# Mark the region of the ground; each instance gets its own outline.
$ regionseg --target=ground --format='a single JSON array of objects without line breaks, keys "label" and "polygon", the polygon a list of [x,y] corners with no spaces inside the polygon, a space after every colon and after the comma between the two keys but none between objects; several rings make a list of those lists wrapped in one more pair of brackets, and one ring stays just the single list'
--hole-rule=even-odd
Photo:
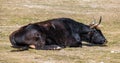
[{"label": "ground", "polygon": [[[120,63],[120,35],[120,0],[0,0],[0,63],[43,63]],[[81,48],[67,48],[60,50],[54,51],[56,50],[37,50],[31,49],[27,51],[17,52],[11,52],[11,51],[16,49],[11,48],[11,45],[9,41],[9,37],[10,33],[16,30],[21,26],[31,23],[43,21],[48,19],[64,17],[71,18],[79,22],[81,22],[87,24],[91,23],[94,19],[99,20],[99,17],[102,16],[103,18],[101,25],[100,24],[101,29],[103,32],[108,41],[107,46],[91,46],[83,45],[83,47]]]}]

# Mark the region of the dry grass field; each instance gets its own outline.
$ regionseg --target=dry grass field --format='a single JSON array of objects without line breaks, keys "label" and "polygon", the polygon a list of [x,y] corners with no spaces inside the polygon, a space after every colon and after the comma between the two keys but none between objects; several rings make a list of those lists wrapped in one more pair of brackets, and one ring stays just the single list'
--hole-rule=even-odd
[{"label": "dry grass field", "polygon": [[[120,63],[120,20],[120,0],[0,0],[0,63]],[[83,45],[83,48],[66,48],[58,51],[50,50],[37,50],[31,49],[27,51],[17,52],[11,52],[11,50],[16,50],[10,47],[11,45],[8,38],[11,32],[18,29],[21,26],[31,23],[42,21],[49,19],[62,17],[66,17],[71,18],[79,22],[86,23],[84,24],[89,24],[93,19],[94,18],[98,20],[100,15],[101,16],[103,17],[102,25],[101,23],[101,28],[104,34],[108,40],[110,42],[108,42],[106,47],[96,46],[89,46]]]}]

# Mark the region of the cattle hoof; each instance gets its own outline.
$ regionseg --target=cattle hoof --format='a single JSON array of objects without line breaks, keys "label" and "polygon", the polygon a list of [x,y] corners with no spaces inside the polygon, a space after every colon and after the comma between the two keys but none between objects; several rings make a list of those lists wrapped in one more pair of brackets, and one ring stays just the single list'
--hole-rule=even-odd
[{"label": "cattle hoof", "polygon": [[62,49],[62,48],[58,46],[58,47],[53,50],[58,50]]},{"label": "cattle hoof", "polygon": [[30,48],[35,49],[35,45],[29,45]]},{"label": "cattle hoof", "polygon": [[54,45],[53,48],[53,50],[61,50],[62,48],[62,47]]},{"label": "cattle hoof", "polygon": [[44,47],[46,48],[44,49],[49,50],[61,50],[63,48],[57,45],[48,45]]}]

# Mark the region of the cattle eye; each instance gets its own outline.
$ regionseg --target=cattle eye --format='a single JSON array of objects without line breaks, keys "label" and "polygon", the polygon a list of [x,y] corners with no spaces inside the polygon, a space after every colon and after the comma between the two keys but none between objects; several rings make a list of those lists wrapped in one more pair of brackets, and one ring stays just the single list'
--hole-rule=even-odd
[{"label": "cattle eye", "polygon": [[39,37],[39,34],[37,34],[37,37]]}]

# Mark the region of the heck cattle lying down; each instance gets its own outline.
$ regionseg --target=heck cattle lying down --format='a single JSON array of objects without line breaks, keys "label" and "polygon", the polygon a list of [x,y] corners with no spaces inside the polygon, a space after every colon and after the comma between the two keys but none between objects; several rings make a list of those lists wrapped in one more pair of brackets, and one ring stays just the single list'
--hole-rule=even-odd
[{"label": "heck cattle lying down", "polygon": [[53,19],[41,22],[33,23],[26,25],[15,31],[11,34],[9,38],[12,45],[12,47],[17,48],[21,48],[22,50],[26,50],[30,48],[28,47],[34,48],[38,50],[52,50],[64,48],[67,46],[68,47],[82,47],[82,42],[80,41],[86,41],[90,43],[98,44],[102,44],[101,45],[106,43],[106,40],[102,33],[100,29],[98,29],[98,25],[101,23],[101,19],[102,19],[101,17],[98,24],[91,23],[93,24],[89,25],[86,25],[82,23],[76,22],[75,20],[68,18],[56,18],[58,19]]}]

